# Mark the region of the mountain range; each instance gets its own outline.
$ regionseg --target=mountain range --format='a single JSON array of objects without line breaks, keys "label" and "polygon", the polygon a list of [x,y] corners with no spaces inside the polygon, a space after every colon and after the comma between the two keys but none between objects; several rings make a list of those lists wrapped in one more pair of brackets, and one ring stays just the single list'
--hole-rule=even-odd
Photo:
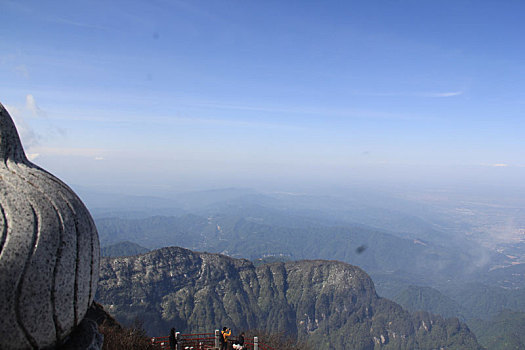
[{"label": "mountain range", "polygon": [[[481,343],[489,348],[513,342],[508,333],[488,339],[482,329],[501,330],[501,320],[496,316],[505,310],[524,311],[525,264],[520,263],[523,244],[519,242],[493,246],[480,245],[476,232],[485,229],[468,214],[474,211],[483,217],[488,216],[506,217],[504,212],[492,213],[494,207],[485,207],[479,204],[452,203],[434,206],[426,202],[422,204],[383,195],[358,194],[330,196],[284,193],[262,194],[251,190],[228,189],[181,194],[166,201],[151,197],[106,197],[97,204],[111,207],[93,210],[100,236],[104,254],[110,256],[134,255],[153,249],[174,245],[194,250],[221,253],[232,257],[249,259],[257,266],[273,262],[290,262],[303,259],[337,260],[359,266],[369,273],[373,280],[378,294],[394,301],[410,312],[422,310],[445,317],[456,317],[470,325],[483,324],[485,328],[475,326]],[[506,317],[505,321],[508,328],[519,328],[520,322],[517,317]],[[466,206],[472,210],[462,210],[461,206]]]},{"label": "mountain range", "polygon": [[287,257],[292,260],[311,259],[339,260],[360,266],[373,275],[377,272],[411,277],[410,283],[423,285],[460,277],[473,278],[481,269],[475,264],[480,255],[473,255],[467,246],[446,245],[421,239],[405,238],[384,231],[358,224],[351,225],[325,224],[312,219],[299,216],[289,216],[263,208],[254,208],[249,212],[233,214],[222,213],[212,216],[203,216],[192,214],[187,214],[180,216],[158,216],[134,219],[126,218],[97,218],[96,222],[103,247],[123,241],[130,241],[150,249],[173,245],[182,246],[193,250],[214,252],[251,260],[267,257]]},{"label": "mountain range", "polygon": [[420,349],[444,348],[449,349],[481,349],[474,335],[467,326],[455,318],[447,319],[424,312],[410,313],[394,302],[378,296],[371,278],[359,267],[336,261],[314,260],[265,264],[256,267],[249,261],[211,253],[200,253],[177,247],[167,247],[136,256],[102,259],[99,287],[96,298],[113,315],[121,322],[128,323],[138,317],[142,319],[150,335],[165,335],[172,326],[182,332],[212,331],[226,325],[236,332],[251,329],[264,329],[270,331],[284,331],[320,348],[341,349]]}]

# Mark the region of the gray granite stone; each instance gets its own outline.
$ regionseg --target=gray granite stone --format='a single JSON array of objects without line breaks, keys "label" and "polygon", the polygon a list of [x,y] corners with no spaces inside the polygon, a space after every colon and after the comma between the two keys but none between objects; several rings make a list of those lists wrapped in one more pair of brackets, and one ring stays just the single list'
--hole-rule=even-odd
[{"label": "gray granite stone", "polygon": [[82,320],[94,297],[98,281],[99,261],[99,244],[97,231],[88,210],[70,188],[54,176],[30,162],[25,155],[15,125],[5,108],[0,103],[0,316],[0,349],[49,348],[62,342]]}]

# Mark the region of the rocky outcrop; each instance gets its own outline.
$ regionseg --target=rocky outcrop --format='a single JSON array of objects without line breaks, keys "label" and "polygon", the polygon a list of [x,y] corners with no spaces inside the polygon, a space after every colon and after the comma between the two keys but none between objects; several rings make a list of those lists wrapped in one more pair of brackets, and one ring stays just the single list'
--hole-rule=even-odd
[{"label": "rocky outcrop", "polygon": [[206,253],[199,253],[176,247],[170,247],[150,252],[139,256],[102,259],[100,280],[97,298],[120,322],[131,322],[137,317],[143,319],[145,326],[151,335],[166,335],[172,326],[183,332],[209,331],[224,326],[229,326],[236,332],[248,329],[262,329],[289,333],[323,348],[338,349],[416,349],[447,348],[480,349],[475,338],[465,325],[454,319],[446,320],[426,313],[412,315],[393,302],[377,296],[373,282],[367,274],[359,268],[345,263],[319,260],[268,264],[255,268],[251,261],[231,258],[222,255]]}]

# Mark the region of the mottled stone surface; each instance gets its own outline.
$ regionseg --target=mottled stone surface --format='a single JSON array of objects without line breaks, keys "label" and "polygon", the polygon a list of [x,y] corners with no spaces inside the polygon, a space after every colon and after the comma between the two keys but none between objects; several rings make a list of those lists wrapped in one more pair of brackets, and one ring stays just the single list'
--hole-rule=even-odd
[{"label": "mottled stone surface", "polygon": [[54,176],[30,162],[26,157],[13,121],[4,107],[0,104],[0,313],[0,348],[20,349],[50,347],[61,342],[83,318],[94,297],[98,281],[99,261],[99,243],[96,229],[88,210],[70,188]]}]

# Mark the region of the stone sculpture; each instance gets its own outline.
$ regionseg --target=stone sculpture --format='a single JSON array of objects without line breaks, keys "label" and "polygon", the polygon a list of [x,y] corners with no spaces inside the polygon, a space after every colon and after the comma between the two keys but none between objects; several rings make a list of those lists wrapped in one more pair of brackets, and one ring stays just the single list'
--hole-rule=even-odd
[{"label": "stone sculpture", "polygon": [[15,126],[6,109],[0,103],[0,349],[52,348],[61,345],[84,317],[88,308],[92,304],[98,281],[100,250],[98,236],[93,220],[86,207],[70,188],[51,174],[30,162],[25,155]]}]

